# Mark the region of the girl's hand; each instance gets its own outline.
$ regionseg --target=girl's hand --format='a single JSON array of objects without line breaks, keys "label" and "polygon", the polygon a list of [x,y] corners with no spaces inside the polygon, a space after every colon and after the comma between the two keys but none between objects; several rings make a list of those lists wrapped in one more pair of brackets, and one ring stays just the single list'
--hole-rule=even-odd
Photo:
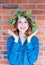
[{"label": "girl's hand", "polygon": [[33,36],[37,34],[38,33],[38,29],[28,37],[28,42],[30,42],[32,37]]},{"label": "girl's hand", "polygon": [[18,42],[18,36],[14,34],[15,33],[10,30],[8,30],[8,33],[13,36],[15,40],[14,41]]},{"label": "girl's hand", "polygon": [[8,33],[13,36],[14,36],[14,33],[10,30],[8,30]]},{"label": "girl's hand", "polygon": [[16,35],[10,30],[7,30],[9,31],[7,32],[15,38]]}]

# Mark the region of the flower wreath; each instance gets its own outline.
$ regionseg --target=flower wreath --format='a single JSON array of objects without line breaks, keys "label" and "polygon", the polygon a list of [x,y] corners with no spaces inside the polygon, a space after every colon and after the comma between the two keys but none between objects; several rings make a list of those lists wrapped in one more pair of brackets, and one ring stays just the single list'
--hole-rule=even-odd
[{"label": "flower wreath", "polygon": [[37,29],[37,27],[35,23],[35,22],[36,21],[31,18],[32,12],[31,8],[28,12],[27,10],[27,12],[20,9],[16,9],[15,12],[14,16],[8,21],[10,25],[14,25],[16,21],[17,18],[24,17],[24,16],[27,17],[28,21],[31,22],[32,26],[32,32],[35,32]]}]

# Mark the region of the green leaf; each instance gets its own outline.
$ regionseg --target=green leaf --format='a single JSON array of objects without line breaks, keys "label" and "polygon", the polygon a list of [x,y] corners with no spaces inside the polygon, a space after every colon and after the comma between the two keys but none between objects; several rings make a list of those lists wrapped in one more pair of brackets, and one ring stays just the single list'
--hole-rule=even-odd
[{"label": "green leaf", "polygon": [[12,23],[12,19],[11,19],[7,22],[9,22],[10,25]]},{"label": "green leaf", "polygon": [[17,15],[19,10],[20,9],[15,9],[15,15]]},{"label": "green leaf", "polygon": [[32,32],[35,32],[37,28],[37,26],[36,25],[32,25]]},{"label": "green leaf", "polygon": [[32,10],[30,9],[27,13],[27,14],[29,18],[32,14]]},{"label": "green leaf", "polygon": [[17,17],[24,16],[24,11],[20,10],[21,9],[16,9],[15,11],[15,15],[19,16]]},{"label": "green leaf", "polygon": [[8,21],[10,25],[13,25],[15,22],[15,20],[11,19]]},{"label": "green leaf", "polygon": [[12,22],[12,25],[14,25],[16,21],[14,19]]},{"label": "green leaf", "polygon": [[35,20],[31,18],[30,19],[33,26],[35,24]]},{"label": "green leaf", "polygon": [[35,24],[35,20],[31,18],[27,18],[29,19],[27,20],[33,24]]}]

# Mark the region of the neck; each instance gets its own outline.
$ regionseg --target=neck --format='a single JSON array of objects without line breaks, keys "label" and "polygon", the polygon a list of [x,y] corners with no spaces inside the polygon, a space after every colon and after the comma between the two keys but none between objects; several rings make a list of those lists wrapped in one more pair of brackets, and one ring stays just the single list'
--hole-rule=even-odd
[{"label": "neck", "polygon": [[24,38],[24,32],[21,32],[20,30],[19,35],[21,38]]}]

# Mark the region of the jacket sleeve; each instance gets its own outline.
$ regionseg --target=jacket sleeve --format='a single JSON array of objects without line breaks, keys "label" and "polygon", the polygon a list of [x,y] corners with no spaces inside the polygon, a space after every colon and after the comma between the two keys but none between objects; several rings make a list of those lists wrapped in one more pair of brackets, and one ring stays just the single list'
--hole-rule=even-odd
[{"label": "jacket sleeve", "polygon": [[10,65],[15,65],[15,61],[16,63],[16,65],[20,63],[17,62],[21,59],[21,53],[20,48],[22,48],[18,45],[20,44],[16,44],[18,43],[14,42],[14,39],[11,35],[9,38],[8,36],[7,43],[7,58],[9,62]]},{"label": "jacket sleeve", "polygon": [[11,36],[9,36],[7,40],[7,57],[9,61],[9,57],[11,53],[11,49],[14,41],[14,38]]},{"label": "jacket sleeve", "polygon": [[27,45],[28,53],[28,59],[30,63],[33,63],[37,60],[39,51],[39,41],[37,37],[35,36],[33,36],[30,43]]}]

